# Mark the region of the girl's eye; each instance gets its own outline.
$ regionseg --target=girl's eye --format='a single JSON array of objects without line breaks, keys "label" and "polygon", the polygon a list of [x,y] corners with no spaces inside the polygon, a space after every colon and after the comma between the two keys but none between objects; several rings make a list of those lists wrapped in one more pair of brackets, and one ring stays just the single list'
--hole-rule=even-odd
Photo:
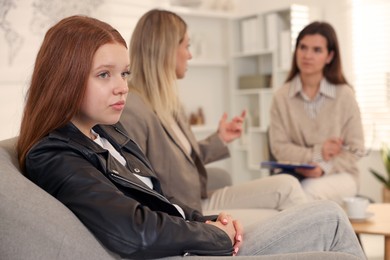
[{"label": "girl's eye", "polygon": [[322,49],[320,48],[315,48],[314,51],[318,53],[321,53],[322,51]]},{"label": "girl's eye", "polygon": [[122,77],[125,78],[126,78],[130,75],[130,71],[126,71],[122,73]]},{"label": "girl's eye", "polygon": [[107,72],[103,72],[99,74],[98,77],[102,78],[106,78],[109,77],[109,73]]}]

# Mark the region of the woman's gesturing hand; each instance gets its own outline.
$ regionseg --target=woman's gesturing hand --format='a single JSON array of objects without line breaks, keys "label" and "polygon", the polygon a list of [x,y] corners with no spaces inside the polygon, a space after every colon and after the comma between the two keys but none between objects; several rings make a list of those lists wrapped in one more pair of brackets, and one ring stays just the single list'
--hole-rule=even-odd
[{"label": "woman's gesturing hand", "polygon": [[232,141],[241,136],[242,132],[242,127],[246,114],[246,110],[243,110],[240,116],[237,116],[233,118],[230,122],[227,122],[227,113],[224,113],[219,123],[218,132],[219,137],[225,142],[228,143]]}]

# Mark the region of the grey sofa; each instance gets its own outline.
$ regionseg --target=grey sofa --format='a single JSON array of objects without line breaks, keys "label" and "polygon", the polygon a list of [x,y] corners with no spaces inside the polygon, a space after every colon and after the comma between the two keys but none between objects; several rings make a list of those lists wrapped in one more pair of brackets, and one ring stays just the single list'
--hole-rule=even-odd
[{"label": "grey sofa", "polygon": [[[106,250],[68,208],[30,181],[20,173],[14,147],[16,138],[0,141],[0,259],[6,260],[11,259],[27,259],[32,260],[37,259],[41,260],[50,259],[118,259],[118,256]],[[333,260],[337,259],[350,260],[357,258],[341,253],[334,253],[325,252],[321,253],[301,253],[267,256],[238,257],[241,259],[277,260],[296,259],[326,259]],[[232,257],[199,257],[191,256],[186,259],[228,259]],[[182,257],[172,257],[166,259],[178,259]]]}]

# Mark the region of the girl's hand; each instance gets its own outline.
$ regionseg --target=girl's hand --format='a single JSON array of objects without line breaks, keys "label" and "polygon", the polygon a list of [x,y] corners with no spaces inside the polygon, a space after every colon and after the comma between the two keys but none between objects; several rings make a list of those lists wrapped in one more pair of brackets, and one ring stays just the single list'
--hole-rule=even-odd
[{"label": "girl's hand", "polygon": [[231,216],[224,212],[223,212],[219,214],[219,215],[216,222],[208,221],[206,221],[207,224],[211,224],[225,231],[231,239],[234,250],[233,255],[236,255],[239,249],[239,248],[242,244],[243,233],[243,229],[240,222],[238,220],[234,220]]}]

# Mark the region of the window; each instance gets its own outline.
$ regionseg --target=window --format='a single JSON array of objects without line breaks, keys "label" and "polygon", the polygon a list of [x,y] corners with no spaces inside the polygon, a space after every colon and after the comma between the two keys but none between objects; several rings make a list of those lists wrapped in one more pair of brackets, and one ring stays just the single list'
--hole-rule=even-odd
[{"label": "window", "polygon": [[386,0],[356,0],[351,1],[352,9],[352,36],[354,81],[354,86],[356,93],[357,100],[361,109],[363,126],[365,131],[366,147],[375,149],[380,148],[382,143],[390,144],[390,15],[390,1]]}]

